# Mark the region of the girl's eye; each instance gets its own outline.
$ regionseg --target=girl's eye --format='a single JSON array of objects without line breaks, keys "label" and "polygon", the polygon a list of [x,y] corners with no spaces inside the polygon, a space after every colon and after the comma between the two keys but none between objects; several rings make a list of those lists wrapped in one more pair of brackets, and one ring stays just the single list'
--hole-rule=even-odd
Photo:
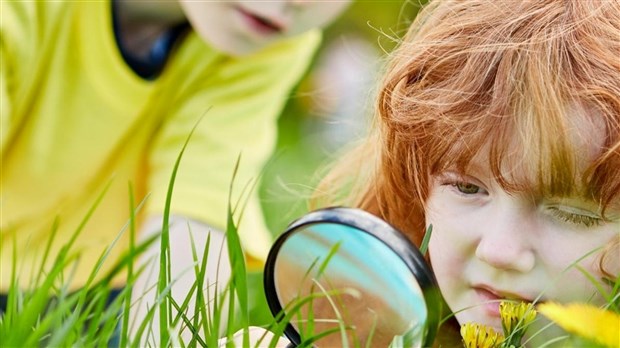
[{"label": "girl's eye", "polygon": [[452,192],[465,198],[474,198],[473,196],[477,197],[481,195],[488,195],[488,193],[481,182],[477,179],[468,175],[465,175],[455,172],[448,171],[440,174],[437,178],[440,185],[449,188]]},{"label": "girl's eye", "polygon": [[553,216],[565,222],[566,222],[587,227],[599,226],[603,224],[604,220],[602,218],[583,214],[568,212],[560,209],[556,207],[549,207],[549,210]]},{"label": "girl's eye", "polygon": [[481,193],[483,190],[478,186],[474,184],[466,182],[457,182],[452,185],[458,190],[458,191],[462,193],[467,195]]}]

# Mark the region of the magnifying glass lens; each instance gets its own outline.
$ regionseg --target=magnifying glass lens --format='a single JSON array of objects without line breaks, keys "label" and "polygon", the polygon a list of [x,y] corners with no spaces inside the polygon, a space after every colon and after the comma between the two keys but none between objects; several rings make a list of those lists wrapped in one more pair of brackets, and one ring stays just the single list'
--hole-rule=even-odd
[{"label": "magnifying glass lens", "polygon": [[284,306],[285,312],[295,311],[290,323],[300,335],[302,340],[317,337],[316,346],[342,346],[345,340],[348,345],[375,346],[388,346],[396,338],[409,340],[408,346],[421,346],[423,338],[423,328],[427,320],[427,309],[423,292],[417,280],[400,256],[379,239],[354,227],[336,223],[323,222],[303,226],[290,235],[281,246],[274,267],[274,282],[278,299]]}]

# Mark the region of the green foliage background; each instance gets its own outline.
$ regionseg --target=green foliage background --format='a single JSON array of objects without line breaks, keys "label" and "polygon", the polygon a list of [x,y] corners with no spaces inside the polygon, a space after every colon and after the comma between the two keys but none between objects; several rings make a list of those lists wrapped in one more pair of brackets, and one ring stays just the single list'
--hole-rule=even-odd
[{"label": "green foliage background", "polygon": [[[402,36],[419,8],[419,4],[400,0],[375,0],[371,1],[355,0],[345,13],[325,31],[324,41],[309,72],[289,101],[279,121],[279,136],[276,151],[270,164],[266,169],[262,182],[259,188],[268,225],[274,235],[281,233],[290,222],[307,211],[304,195],[309,193],[316,182],[316,170],[327,161],[333,158],[333,149],[328,149],[324,144],[321,132],[316,130],[328,121],[324,116],[311,109],[311,99],[315,89],[321,86],[312,86],[309,82],[316,72],[317,62],[325,52],[326,47],[334,44],[346,46],[349,34],[360,37],[379,50],[384,57],[396,44],[393,38]],[[366,115],[359,115],[359,122],[366,122]]]}]

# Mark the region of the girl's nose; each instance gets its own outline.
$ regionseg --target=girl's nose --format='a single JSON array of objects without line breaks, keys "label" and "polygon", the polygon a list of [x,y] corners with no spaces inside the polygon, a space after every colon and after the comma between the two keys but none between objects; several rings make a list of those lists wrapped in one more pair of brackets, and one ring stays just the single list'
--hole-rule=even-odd
[{"label": "girl's nose", "polygon": [[533,248],[534,242],[532,238],[536,233],[536,226],[535,222],[530,220],[527,215],[510,209],[505,209],[504,211],[497,214],[488,223],[480,227],[486,229],[481,232],[481,236],[475,252],[477,258],[497,269],[515,271],[525,273],[530,271],[534,268],[536,260],[535,253]]}]

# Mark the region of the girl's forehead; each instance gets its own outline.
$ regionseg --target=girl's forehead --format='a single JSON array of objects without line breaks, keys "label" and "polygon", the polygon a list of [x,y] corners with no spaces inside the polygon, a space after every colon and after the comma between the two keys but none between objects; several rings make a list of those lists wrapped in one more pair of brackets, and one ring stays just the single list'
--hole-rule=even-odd
[{"label": "girl's forehead", "polygon": [[567,137],[575,150],[575,154],[578,159],[583,162],[590,163],[599,156],[604,149],[604,145],[606,136],[606,128],[601,113],[593,108],[586,107],[581,104],[573,104],[568,109],[566,113],[567,129]]},{"label": "girl's forehead", "polygon": [[[584,185],[588,169],[604,150],[607,131],[601,117],[594,110],[575,104],[568,108],[564,115],[563,126],[556,129],[540,129],[536,137],[526,128],[513,127],[506,132],[489,135],[479,148],[472,148],[465,138],[455,142],[448,154],[437,167],[445,169],[449,168],[500,182],[510,190],[537,192],[537,194],[546,196],[560,193],[576,195],[587,195]],[[568,176],[558,175],[558,173],[572,173]],[[551,187],[565,187],[558,190]]]}]

